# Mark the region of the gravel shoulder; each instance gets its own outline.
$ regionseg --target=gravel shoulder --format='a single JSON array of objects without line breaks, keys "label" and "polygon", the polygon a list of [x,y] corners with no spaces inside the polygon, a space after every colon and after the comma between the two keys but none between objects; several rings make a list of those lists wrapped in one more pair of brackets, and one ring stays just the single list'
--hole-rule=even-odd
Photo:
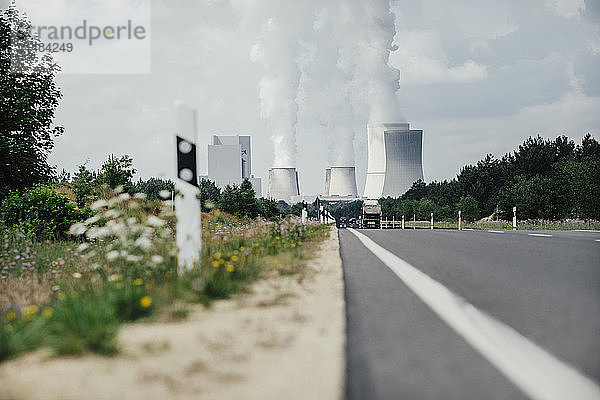
[{"label": "gravel shoulder", "polygon": [[345,358],[345,323],[344,288],[337,230],[332,228],[329,238],[322,243],[315,259],[308,261],[306,270],[300,274],[285,276],[275,274],[255,283],[251,292],[226,301],[216,302],[209,310],[197,305],[184,322],[124,325],[119,334],[120,354],[112,359],[91,355],[74,358],[52,358],[46,350],[38,351],[0,365],[0,400],[38,399],[51,400],[66,399],[200,399],[339,399],[343,398]]}]

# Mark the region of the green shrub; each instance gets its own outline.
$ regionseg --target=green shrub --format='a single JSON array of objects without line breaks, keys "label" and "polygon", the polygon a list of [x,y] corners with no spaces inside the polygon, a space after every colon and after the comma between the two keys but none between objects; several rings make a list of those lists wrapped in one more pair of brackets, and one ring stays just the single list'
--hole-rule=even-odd
[{"label": "green shrub", "polygon": [[52,187],[38,184],[22,192],[12,191],[0,206],[0,217],[6,225],[18,228],[27,234],[41,238],[56,237],[64,237],[72,223],[85,218],[89,212],[87,209],[79,210],[65,197],[55,191]]}]

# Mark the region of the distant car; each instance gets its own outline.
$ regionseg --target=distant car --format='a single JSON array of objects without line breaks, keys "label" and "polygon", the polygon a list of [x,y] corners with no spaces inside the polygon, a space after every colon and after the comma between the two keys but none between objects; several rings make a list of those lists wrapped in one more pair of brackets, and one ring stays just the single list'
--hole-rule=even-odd
[{"label": "distant car", "polygon": [[350,218],[348,221],[348,227],[353,228],[358,228],[358,223],[356,218]]},{"label": "distant car", "polygon": [[345,217],[340,217],[338,221],[337,222],[337,227],[340,228],[347,228],[347,218]]}]

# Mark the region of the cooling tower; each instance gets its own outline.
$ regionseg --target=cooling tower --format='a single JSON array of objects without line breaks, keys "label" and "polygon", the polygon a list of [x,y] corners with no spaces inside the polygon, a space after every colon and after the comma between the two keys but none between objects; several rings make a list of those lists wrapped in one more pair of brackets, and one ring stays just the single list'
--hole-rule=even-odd
[{"label": "cooling tower", "polygon": [[325,172],[326,172],[325,183],[325,190],[324,194],[325,196],[329,196],[330,190],[331,169],[332,168],[327,168]]},{"label": "cooling tower", "polygon": [[383,197],[398,197],[405,193],[417,179],[423,180],[422,157],[422,144],[423,130],[411,130],[408,123],[375,123],[367,125],[368,135],[368,165],[364,196],[371,199],[377,199]]},{"label": "cooling tower", "polygon": [[358,193],[357,188],[355,174],[355,167],[332,167],[328,170],[330,175],[327,196],[358,197]]},{"label": "cooling tower", "polygon": [[298,174],[295,168],[273,168],[269,170],[268,196],[276,200],[283,200],[289,203],[291,202],[293,197],[300,196],[298,178]]}]

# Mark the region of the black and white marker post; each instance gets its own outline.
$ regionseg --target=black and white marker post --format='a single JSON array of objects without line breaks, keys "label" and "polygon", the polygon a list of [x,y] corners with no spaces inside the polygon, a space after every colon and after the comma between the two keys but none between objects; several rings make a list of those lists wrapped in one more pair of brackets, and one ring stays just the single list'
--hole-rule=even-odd
[{"label": "black and white marker post", "polygon": [[176,125],[176,135],[175,139],[177,159],[175,186],[178,193],[175,197],[175,211],[177,219],[176,232],[176,242],[178,249],[178,265],[179,273],[191,269],[199,263],[201,251],[201,208],[199,196],[200,192],[198,185],[196,139],[197,135],[196,124],[196,114],[195,110],[177,103],[175,107]]}]

